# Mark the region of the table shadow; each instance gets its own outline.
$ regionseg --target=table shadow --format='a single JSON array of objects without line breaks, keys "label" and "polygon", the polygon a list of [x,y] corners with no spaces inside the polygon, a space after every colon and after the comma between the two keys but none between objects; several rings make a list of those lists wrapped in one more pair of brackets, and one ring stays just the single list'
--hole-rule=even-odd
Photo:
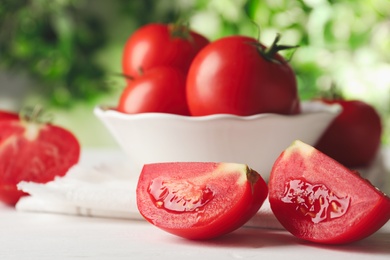
[{"label": "table shadow", "polygon": [[390,255],[390,233],[387,231],[379,231],[367,238],[353,243],[341,245],[325,245],[302,240],[295,237],[286,231],[280,230],[261,229],[251,228],[241,228],[233,232],[224,236],[209,240],[203,241],[191,241],[196,244],[204,246],[217,247],[255,248],[274,247],[285,247],[298,245],[303,246],[313,247],[324,250],[334,250],[348,252],[355,252],[369,254],[381,254]]},{"label": "table shadow", "polygon": [[371,254],[375,254],[390,255],[390,232],[384,232],[378,231],[378,232],[362,240],[355,242],[347,244],[341,245],[327,245],[304,242],[300,241],[300,243],[305,245],[319,248],[335,250],[347,252],[353,252]]}]

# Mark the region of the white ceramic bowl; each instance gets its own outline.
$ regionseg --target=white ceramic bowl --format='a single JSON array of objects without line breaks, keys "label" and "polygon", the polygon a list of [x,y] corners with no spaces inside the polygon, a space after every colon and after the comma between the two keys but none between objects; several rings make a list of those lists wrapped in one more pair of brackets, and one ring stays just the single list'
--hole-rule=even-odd
[{"label": "white ceramic bowl", "polygon": [[295,140],[298,139],[311,145],[315,143],[330,123],[341,111],[341,107],[337,105],[328,105],[318,102],[302,102],[302,114],[289,116],[274,114],[260,114],[246,117],[224,114],[196,117],[184,116],[160,113],[126,114],[100,106],[95,108],[94,113],[99,118],[112,134],[129,158],[130,165],[138,174],[145,163],[165,162],[200,161],[231,162],[244,163],[257,171],[267,180],[273,164],[278,155]]}]

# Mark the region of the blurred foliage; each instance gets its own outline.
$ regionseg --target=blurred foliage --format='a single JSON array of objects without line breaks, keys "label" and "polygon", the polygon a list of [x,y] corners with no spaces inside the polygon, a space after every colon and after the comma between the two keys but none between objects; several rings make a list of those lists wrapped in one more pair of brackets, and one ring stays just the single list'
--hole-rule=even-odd
[{"label": "blurred foliage", "polygon": [[92,100],[96,97],[118,93],[124,83],[122,79],[114,75],[121,70],[121,51],[126,40],[136,28],[151,22],[170,22],[180,18],[187,19],[192,27],[212,40],[228,35],[239,34],[255,37],[267,45],[271,43],[278,32],[282,34],[281,44],[300,45],[294,53],[288,52],[282,53],[287,58],[292,58],[290,62],[297,75],[300,97],[305,100],[316,97],[319,92],[328,90],[333,86],[337,86],[347,98],[358,98],[373,104],[383,116],[385,123],[385,142],[390,143],[390,0],[131,0],[1,0],[0,5],[0,69],[28,71],[40,87],[37,89],[54,105],[67,106],[79,101]]},{"label": "blurred foliage", "polygon": [[203,0],[194,1],[176,0],[176,6],[189,17],[191,26],[213,40],[230,34],[240,34],[255,37],[266,45],[270,45],[278,32],[282,35],[281,43],[289,45],[300,45],[292,57],[292,52],[282,53],[290,62],[297,76],[299,92],[301,99],[306,100],[318,97],[319,93],[329,91],[335,86],[346,99],[360,99],[371,104],[376,108],[383,118],[384,130],[383,141],[390,145],[390,0],[213,0],[209,1]]},{"label": "blurred foliage", "polygon": [[0,68],[15,71],[27,71],[29,75],[38,86],[36,90],[54,105],[67,106],[75,101],[91,99],[102,92],[107,91],[107,86],[103,83],[104,73],[103,67],[92,59],[94,53],[99,49],[104,47],[108,40],[105,36],[100,19],[87,11],[80,1],[64,0],[2,0],[0,6]]}]

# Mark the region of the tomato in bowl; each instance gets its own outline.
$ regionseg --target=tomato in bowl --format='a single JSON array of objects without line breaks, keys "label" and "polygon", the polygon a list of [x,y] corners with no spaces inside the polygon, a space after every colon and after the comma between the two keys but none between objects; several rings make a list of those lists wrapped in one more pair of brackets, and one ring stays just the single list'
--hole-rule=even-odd
[{"label": "tomato in bowl", "polygon": [[209,162],[233,162],[247,164],[257,171],[267,180],[273,163],[280,153],[296,139],[302,140],[309,144],[314,144],[332,121],[340,112],[340,106],[326,104],[315,101],[308,101],[301,104],[302,113],[294,115],[286,115],[266,113],[249,116],[241,116],[226,114],[217,114],[205,116],[187,116],[164,113],[148,113],[128,114],[120,112],[113,108],[102,106],[97,106],[94,111],[95,115],[99,118],[112,135],[119,145],[127,155],[130,165],[136,173],[140,172],[144,164],[163,162],[184,162],[188,161]]}]

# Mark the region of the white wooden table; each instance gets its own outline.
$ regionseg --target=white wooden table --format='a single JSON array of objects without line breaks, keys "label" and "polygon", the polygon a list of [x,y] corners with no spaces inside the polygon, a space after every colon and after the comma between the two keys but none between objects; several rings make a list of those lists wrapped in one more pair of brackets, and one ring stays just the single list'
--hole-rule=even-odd
[{"label": "white wooden table", "polygon": [[[0,204],[0,260],[6,260],[21,259],[36,260],[89,259],[155,259],[166,260],[180,259],[184,260],[197,259],[270,259],[274,260],[283,259],[324,259],[328,260],[345,259],[390,259],[390,221],[372,236],[353,244],[338,246],[319,245],[299,240],[295,238],[286,231],[249,228],[242,228],[228,235],[216,240],[199,242],[186,240],[169,234],[144,221],[123,219],[97,218],[44,213],[22,212]],[[96,153],[91,157],[84,153],[83,158],[100,160]],[[103,158],[105,154],[100,154]]]},{"label": "white wooden table", "polygon": [[152,259],[197,259],[274,259],[317,259],[335,260],[340,259],[390,259],[390,222],[369,238],[353,244],[341,246],[328,246],[312,244],[298,240],[285,231],[276,231],[260,229],[242,228],[218,240],[199,242],[190,241],[176,237],[160,230],[144,221],[136,221],[113,219],[94,218],[38,213],[18,212],[10,208],[0,207],[0,259],[6,260],[21,259],[31,260],[62,259]]}]

